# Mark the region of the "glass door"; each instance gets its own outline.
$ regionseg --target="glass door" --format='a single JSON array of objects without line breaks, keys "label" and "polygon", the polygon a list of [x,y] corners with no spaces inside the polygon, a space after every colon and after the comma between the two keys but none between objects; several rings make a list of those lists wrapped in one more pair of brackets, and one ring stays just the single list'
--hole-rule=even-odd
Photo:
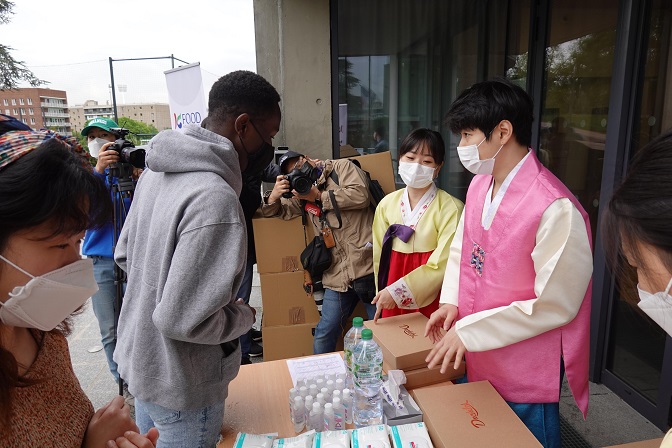
[{"label": "glass door", "polygon": [[[665,332],[637,308],[638,297],[634,279],[620,279],[620,287],[614,295],[608,328],[605,370],[602,376],[603,382],[646,417],[665,429],[669,423],[672,356],[672,346]],[[653,0],[646,5],[644,22],[645,28],[643,48],[638,66],[642,67],[633,90],[636,94],[632,136],[627,153],[631,156],[663,131],[672,128],[672,51],[671,43],[672,13],[667,0]]]}]

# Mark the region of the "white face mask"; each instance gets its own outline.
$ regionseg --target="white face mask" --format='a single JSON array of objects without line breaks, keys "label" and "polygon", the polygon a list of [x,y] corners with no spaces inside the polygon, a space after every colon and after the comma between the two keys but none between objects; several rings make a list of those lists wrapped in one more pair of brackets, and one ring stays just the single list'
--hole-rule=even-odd
[{"label": "white face mask", "polygon": [[109,141],[101,138],[96,138],[88,142],[88,146],[89,150],[91,156],[97,159],[99,155],[101,149],[104,144],[110,143]]},{"label": "white face mask", "polygon": [[25,286],[17,287],[9,294],[9,299],[5,302],[0,304],[0,321],[6,325],[50,331],[56,327],[98,290],[93,273],[93,264],[91,259],[82,259],[56,270],[40,276],[33,276],[5,258],[0,256],[5,262],[32,278]]},{"label": "white face mask", "polygon": [[478,147],[487,139],[485,138],[477,145],[458,146],[457,151],[461,162],[466,169],[474,174],[483,174],[492,175],[496,157],[503,147],[504,145],[501,146],[493,157],[489,159],[481,160],[480,157]]},{"label": "white face mask", "polygon": [[669,293],[672,286],[672,278],[664,291],[653,294],[641,289],[637,286],[638,293],[640,298],[639,307],[645,313],[667,333],[672,336],[672,297]]},{"label": "white face mask", "polygon": [[435,168],[434,168],[418,163],[400,161],[399,164],[399,174],[403,181],[408,187],[417,188],[425,188],[433,182]]}]

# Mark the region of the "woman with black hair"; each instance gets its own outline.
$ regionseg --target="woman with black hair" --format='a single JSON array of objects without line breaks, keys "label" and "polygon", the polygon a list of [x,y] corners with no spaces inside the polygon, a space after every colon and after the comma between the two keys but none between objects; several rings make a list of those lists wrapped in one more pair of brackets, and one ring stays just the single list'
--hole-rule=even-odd
[{"label": "woman with black hair", "polygon": [[380,316],[385,317],[419,311],[428,317],[439,308],[439,295],[444,276],[451,243],[464,206],[461,201],[437,187],[435,181],[445,160],[445,147],[443,139],[438,132],[428,129],[415,129],[404,139],[399,150],[399,174],[407,187],[386,196],[377,207],[373,224],[373,240],[374,272],[376,277],[378,293],[372,302],[377,305],[375,321]]},{"label": "woman with black hair", "polygon": [[[621,286],[626,286],[634,267],[637,277],[638,307],[667,333],[672,336],[672,173],[672,130],[668,130],[649,143],[637,153],[629,167],[628,172],[623,183],[615,192],[603,216],[602,229],[602,236],[608,260]],[[672,435],[668,432],[660,447],[672,447]]]},{"label": "woman with black hair", "polygon": [[102,225],[109,220],[111,208],[107,189],[91,172],[88,156],[76,140],[45,131],[12,131],[0,136],[0,446],[7,447],[47,446],[72,447],[153,447],[159,434],[155,429],[144,435],[140,434],[122,397],[117,397],[95,413],[73,372],[65,336],[69,330],[69,319],[97,290],[91,260],[80,258],[80,243],[85,229]]}]

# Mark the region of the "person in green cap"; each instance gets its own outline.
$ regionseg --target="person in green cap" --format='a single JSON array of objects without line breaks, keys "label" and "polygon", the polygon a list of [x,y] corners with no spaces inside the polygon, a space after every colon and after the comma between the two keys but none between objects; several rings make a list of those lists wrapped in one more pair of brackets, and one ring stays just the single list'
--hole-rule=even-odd
[{"label": "person in green cap", "polygon": [[[92,258],[94,265],[94,276],[99,288],[98,292],[92,296],[92,306],[99,325],[101,340],[105,353],[109,368],[116,382],[120,381],[116,362],[112,359],[116,344],[115,323],[116,288],[114,282],[114,261],[113,256],[114,234],[114,227],[111,219],[104,227],[87,229],[82,247],[82,253],[88,258]],[[82,135],[87,137],[88,146],[91,156],[97,160],[94,173],[110,190],[108,171],[110,165],[119,161],[119,153],[110,147],[116,139],[117,135],[114,130],[118,127],[117,123],[111,119],[102,117],[91,119],[82,131]],[[127,209],[131,205],[129,200],[125,205]]]}]

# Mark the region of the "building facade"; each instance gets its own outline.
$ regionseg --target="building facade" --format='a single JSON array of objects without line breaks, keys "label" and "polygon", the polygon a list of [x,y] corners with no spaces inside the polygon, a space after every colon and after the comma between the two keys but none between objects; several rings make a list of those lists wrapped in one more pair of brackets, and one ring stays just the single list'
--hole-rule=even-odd
[{"label": "building facade", "polygon": [[347,143],[364,152],[372,150],[374,129],[382,129],[394,160],[401,141],[415,127],[429,127],[442,133],[450,154],[441,172],[440,187],[463,200],[471,178],[461,167],[455,148],[459,140],[442,122],[449,105],[467,86],[500,75],[525,88],[534,100],[535,114],[532,144],[540,159],[569,187],[590,215],[594,247],[593,300],[591,330],[591,381],[603,383],[661,429],[669,428],[672,402],[672,339],[638,309],[635,286],[619,290],[606,266],[599,231],[600,210],[619,183],[633,155],[649,141],[672,126],[672,13],[668,0],[427,0],[422,2],[409,0],[254,0],[257,71],[271,81],[281,93],[283,120],[281,132],[275,138],[292,149],[322,158],[338,156],[339,144]]},{"label": "building facade", "polygon": [[72,133],[69,113],[67,103],[67,96],[66,91],[42,88],[21,88],[14,90],[0,91],[0,112],[6,115],[13,116],[34,129],[48,128],[68,137]]},{"label": "building facade", "polygon": [[[159,131],[171,128],[169,105],[164,103],[145,103],[139,104],[117,105],[119,120],[119,125],[123,127],[123,117],[127,117],[155,127]],[[71,120],[73,131],[81,132],[87,122],[93,118],[102,117],[110,118],[114,119],[114,113],[113,106],[108,104],[100,105],[97,101],[89,100],[82,105],[70,106]]]}]

